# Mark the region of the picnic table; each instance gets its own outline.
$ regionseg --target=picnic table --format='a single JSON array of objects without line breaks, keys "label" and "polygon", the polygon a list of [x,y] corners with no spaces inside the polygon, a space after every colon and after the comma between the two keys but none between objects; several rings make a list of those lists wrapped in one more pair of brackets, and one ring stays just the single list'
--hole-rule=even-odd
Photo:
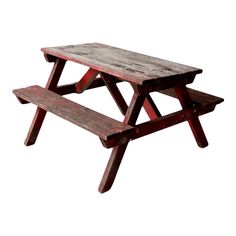
[{"label": "picnic table", "polygon": [[[204,148],[208,143],[198,116],[214,111],[216,105],[224,101],[218,97],[185,87],[193,82],[197,74],[202,73],[201,69],[196,68],[173,62],[114,47],[98,43],[89,43],[84,44],[42,48],[46,61],[54,63],[52,70],[45,88],[38,86],[37,85],[13,90],[13,92],[22,104],[31,103],[36,105],[37,109],[24,144],[28,146],[35,143],[46,114],[48,111],[85,129],[93,133],[99,137],[103,146],[107,148],[112,148],[111,155],[107,165],[98,190],[103,193],[110,189],[114,181],[125,151],[129,142],[136,139],[169,127],[182,122],[187,121],[199,147]],[[80,94],[89,89],[94,89],[102,86],[106,86],[124,117],[123,121],[119,121],[88,108],[63,97],[63,95],[74,93]],[[67,84],[58,86],[59,80],[67,60],[72,61],[83,65],[89,68],[80,81],[71,84]],[[153,92],[158,92],[178,99],[182,107],[181,110],[163,116],[157,107],[150,94]],[[134,92],[130,103],[127,104],[116,83],[127,81],[132,87]],[[140,124],[136,124],[140,111],[143,106],[150,120]]]}]

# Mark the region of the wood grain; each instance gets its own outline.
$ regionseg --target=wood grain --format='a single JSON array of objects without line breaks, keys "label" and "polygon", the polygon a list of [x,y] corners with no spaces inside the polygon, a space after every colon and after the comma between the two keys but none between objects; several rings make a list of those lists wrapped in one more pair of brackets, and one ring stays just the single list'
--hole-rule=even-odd
[{"label": "wood grain", "polygon": [[32,86],[30,87],[14,90],[13,93],[17,96],[36,105],[42,109],[50,112],[56,115],[73,123],[78,126],[87,130],[97,135],[102,139],[107,141],[112,140],[121,139],[123,134],[127,134],[130,132],[135,131],[133,127],[118,121],[85,107],[67,99],[55,93],[43,88],[39,86]]},{"label": "wood grain", "polygon": [[182,75],[188,76],[193,74],[195,75],[203,71],[200,69],[169,61],[138,53],[98,43],[87,43],[89,44],[84,44],[64,46],[43,48],[41,49],[46,55],[50,55],[72,61],[82,64],[99,71],[104,72],[108,74],[116,76],[126,81],[132,82],[138,84],[142,84],[148,81],[159,80],[165,78]]}]

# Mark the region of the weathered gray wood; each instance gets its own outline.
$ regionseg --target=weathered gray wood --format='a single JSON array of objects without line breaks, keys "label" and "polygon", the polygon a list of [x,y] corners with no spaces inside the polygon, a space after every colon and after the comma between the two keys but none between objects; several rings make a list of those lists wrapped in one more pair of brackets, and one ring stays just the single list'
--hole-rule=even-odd
[{"label": "weathered gray wood", "polygon": [[142,84],[149,81],[158,80],[174,76],[183,75],[189,76],[193,74],[195,75],[203,71],[200,69],[169,61],[122,49],[102,44],[96,43],[89,43],[87,44],[74,45],[46,48],[42,48],[42,50],[47,56],[47,54],[51,55],[82,64],[99,71],[104,72],[108,74],[116,76],[124,80],[138,84]]},{"label": "weathered gray wood", "polygon": [[13,93],[17,96],[36,105],[42,109],[48,111],[81,127],[97,135],[102,139],[107,141],[112,140],[117,140],[116,144],[118,144],[123,135],[125,136],[134,131],[133,127],[118,121],[85,107],[67,99],[55,93],[43,88],[39,86],[32,86],[30,87],[13,90]]}]

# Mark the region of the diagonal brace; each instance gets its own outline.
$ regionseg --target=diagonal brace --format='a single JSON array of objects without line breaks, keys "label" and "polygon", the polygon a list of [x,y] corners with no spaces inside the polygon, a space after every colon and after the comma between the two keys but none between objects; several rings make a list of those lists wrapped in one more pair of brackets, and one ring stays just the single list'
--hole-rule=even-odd
[{"label": "diagonal brace", "polygon": [[77,93],[81,93],[85,91],[91,84],[97,76],[99,73],[100,72],[91,68],[88,69],[88,70],[82,78],[76,85],[76,91]]}]

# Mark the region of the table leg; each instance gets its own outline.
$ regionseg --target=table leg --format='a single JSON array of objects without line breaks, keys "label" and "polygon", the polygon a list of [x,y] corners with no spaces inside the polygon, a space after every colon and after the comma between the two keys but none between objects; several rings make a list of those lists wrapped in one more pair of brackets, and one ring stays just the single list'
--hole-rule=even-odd
[{"label": "table leg", "polygon": [[162,116],[159,110],[156,106],[151,96],[149,95],[151,94],[147,94],[145,99],[144,104],[143,106],[150,119],[152,120]]},{"label": "table leg", "polygon": [[121,145],[120,145],[113,148],[111,155],[109,160],[102,178],[102,180],[99,186],[99,192],[103,193],[109,190],[111,187],[114,181],[120,165],[124,154],[127,147],[128,143],[126,143]]},{"label": "table leg", "polygon": [[[25,140],[25,144],[26,146],[33,145],[36,141],[38,135],[43,122],[46,114],[46,111],[40,108],[37,108],[37,109],[32,122],[26,138]],[[62,72],[66,62],[65,60],[61,59],[58,58],[55,62],[49,78],[47,84],[46,83],[46,87],[48,90],[52,90],[55,89],[57,85]]]},{"label": "table leg", "polygon": [[114,81],[114,77],[111,75],[104,73],[100,73],[103,80],[105,84],[113,98],[117,105],[123,115],[125,115],[128,108],[128,107],[125,101],[116,84]]},{"label": "table leg", "polygon": [[[104,73],[100,73],[103,81],[111,94],[113,98],[120,110],[123,115],[125,115],[128,107],[125,101],[116,84],[115,77],[111,75]],[[150,119],[155,119],[162,116],[160,112],[156,106],[154,102],[149,94],[147,94],[144,101],[143,106],[148,115]]]},{"label": "table leg", "polygon": [[[120,145],[117,146],[113,148],[111,155],[106,168],[99,187],[99,192],[103,193],[107,191],[111,188],[114,181],[120,165],[124,154],[128,144],[128,141],[127,143]],[[145,96],[140,95],[135,92],[128,108],[124,119],[124,123],[131,125],[135,125],[136,122],[140,111],[145,99]]]},{"label": "table leg", "polygon": [[132,98],[131,102],[128,108],[124,119],[124,123],[129,125],[134,126],[136,122],[140,111],[144,103],[145,97],[144,95],[140,95],[136,92],[134,92],[134,94]]},{"label": "table leg", "polygon": [[[194,117],[189,120],[188,121],[189,124],[196,141],[199,147],[203,148],[207,146],[208,145],[208,141],[207,140],[200,122],[198,117]],[[175,90],[177,96],[183,108],[190,108],[193,106],[192,101],[189,94],[187,89],[186,86],[182,86],[180,87],[176,87]]]},{"label": "table leg", "polygon": [[[145,97],[144,103],[143,106],[147,114],[151,120],[155,119],[162,116],[159,110],[155,104],[150,94],[146,94]],[[132,85],[132,86],[135,92],[136,89],[134,85]]]}]

